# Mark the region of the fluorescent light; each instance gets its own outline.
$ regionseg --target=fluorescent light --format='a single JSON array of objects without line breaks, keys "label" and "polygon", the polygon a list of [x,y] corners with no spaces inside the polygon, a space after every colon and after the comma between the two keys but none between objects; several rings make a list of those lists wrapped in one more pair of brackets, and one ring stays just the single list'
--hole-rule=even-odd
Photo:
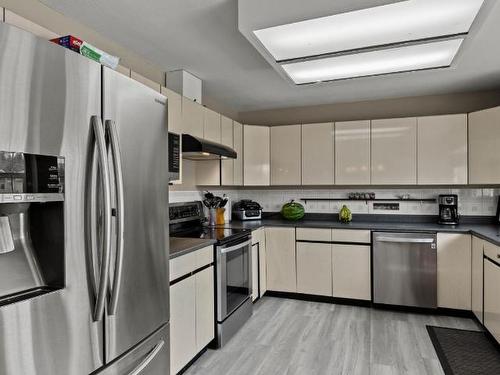
[{"label": "fluorescent light", "polygon": [[277,61],[301,58],[378,46],[467,33],[482,5],[485,0],[407,0],[392,4],[293,23],[254,31],[255,35]]},{"label": "fluorescent light", "polygon": [[302,84],[351,78],[427,69],[450,66],[464,39],[453,39],[443,41],[386,49],[347,55],[341,55],[327,58],[283,64],[282,67],[285,71],[296,84]]}]

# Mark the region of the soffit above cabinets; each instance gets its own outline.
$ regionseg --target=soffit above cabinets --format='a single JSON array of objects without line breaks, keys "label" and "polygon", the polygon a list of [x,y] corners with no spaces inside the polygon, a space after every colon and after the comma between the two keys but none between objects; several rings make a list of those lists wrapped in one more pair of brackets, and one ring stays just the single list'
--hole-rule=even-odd
[{"label": "soffit above cabinets", "polygon": [[293,0],[282,10],[288,17],[278,17],[274,20],[265,17],[263,22],[253,22],[249,14],[258,13],[259,1],[248,4],[248,0],[239,0],[239,30],[283,78],[296,85],[315,84],[347,79],[409,72],[450,67],[459,63],[456,58],[486,0],[411,0],[386,2],[376,1],[351,1],[350,6],[343,1],[330,2],[330,8],[324,2],[312,3],[316,9],[322,9],[323,14],[298,14]]}]

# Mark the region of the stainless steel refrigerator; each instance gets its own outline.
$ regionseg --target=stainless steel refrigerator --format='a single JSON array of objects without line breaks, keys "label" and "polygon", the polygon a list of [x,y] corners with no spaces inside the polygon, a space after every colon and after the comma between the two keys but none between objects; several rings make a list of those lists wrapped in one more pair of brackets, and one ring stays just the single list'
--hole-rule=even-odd
[{"label": "stainless steel refrigerator", "polygon": [[0,23],[0,375],[86,375],[91,374],[164,375],[169,373],[168,219],[167,109],[165,97],[119,73],[106,68],[80,55],[14,27]]}]

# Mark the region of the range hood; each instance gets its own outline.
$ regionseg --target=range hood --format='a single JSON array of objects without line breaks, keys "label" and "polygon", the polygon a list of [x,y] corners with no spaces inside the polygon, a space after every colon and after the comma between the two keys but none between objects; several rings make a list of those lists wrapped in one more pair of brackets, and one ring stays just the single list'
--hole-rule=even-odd
[{"label": "range hood", "polygon": [[184,159],[195,160],[216,160],[226,158],[237,158],[237,153],[231,148],[221,144],[213,142],[187,134],[182,134],[182,156]]}]

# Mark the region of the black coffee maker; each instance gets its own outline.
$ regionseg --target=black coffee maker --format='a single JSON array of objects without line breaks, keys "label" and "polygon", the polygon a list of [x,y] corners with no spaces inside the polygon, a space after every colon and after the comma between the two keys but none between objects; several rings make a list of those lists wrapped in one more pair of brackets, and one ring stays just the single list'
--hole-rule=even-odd
[{"label": "black coffee maker", "polygon": [[439,219],[438,223],[448,225],[458,225],[459,221],[458,204],[458,195],[439,195],[438,201],[439,205]]}]

